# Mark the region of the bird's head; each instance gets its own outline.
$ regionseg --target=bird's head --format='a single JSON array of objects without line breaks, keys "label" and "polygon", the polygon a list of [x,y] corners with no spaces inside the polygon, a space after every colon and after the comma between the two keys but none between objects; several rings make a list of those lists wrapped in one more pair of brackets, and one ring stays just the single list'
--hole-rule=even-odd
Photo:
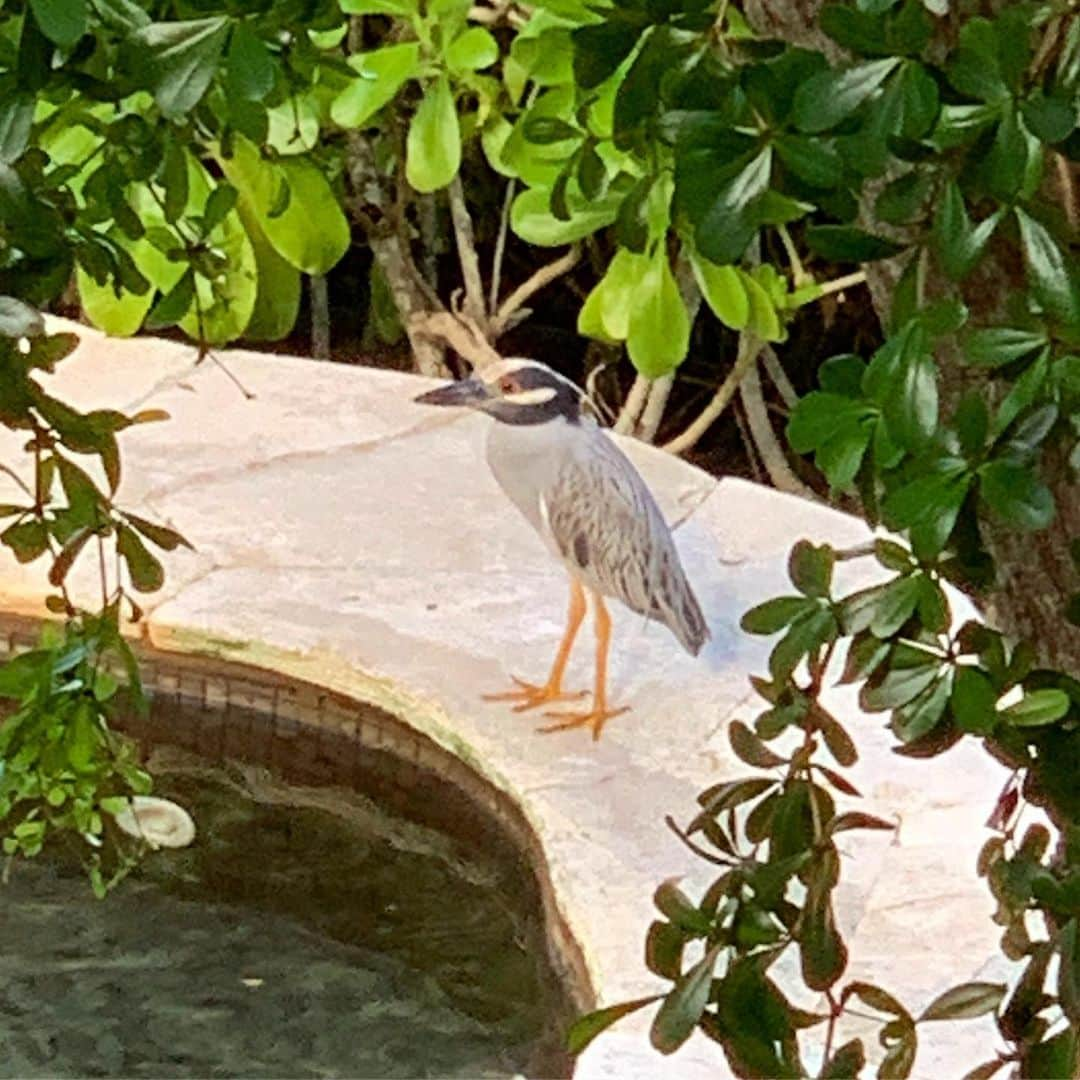
[{"label": "bird's head", "polygon": [[532,425],[562,419],[575,423],[581,419],[583,394],[575,384],[540,362],[518,358],[509,358],[474,372],[469,378],[442,386],[417,396],[414,400],[423,404],[468,407],[484,411],[500,422],[517,425]]}]

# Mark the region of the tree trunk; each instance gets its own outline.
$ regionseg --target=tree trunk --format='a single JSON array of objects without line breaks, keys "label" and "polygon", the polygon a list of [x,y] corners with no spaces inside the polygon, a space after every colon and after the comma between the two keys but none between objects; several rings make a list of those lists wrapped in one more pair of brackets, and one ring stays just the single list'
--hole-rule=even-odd
[{"label": "tree trunk", "polygon": [[[1034,535],[991,524],[984,529],[985,541],[999,568],[996,588],[977,598],[988,620],[1010,636],[1029,639],[1042,662],[1074,675],[1080,673],[1080,629],[1070,624],[1063,615],[1069,596],[1080,589],[1080,577],[1070,553],[1070,541],[1080,536],[1080,487],[1071,479],[1067,449],[1055,448],[1045,453],[1041,470],[1056,499],[1057,515],[1051,527]],[[824,0],[746,0],[744,8],[748,19],[758,32],[836,56],[838,48],[817,29],[816,19]],[[1022,286],[1023,276],[1015,254],[1005,247],[990,251],[963,290],[973,321],[980,322],[995,314],[1009,291]],[[942,404],[946,416],[964,392],[975,385],[989,391],[985,376],[961,362],[958,355],[939,354]],[[903,264],[897,260],[887,260],[866,266],[869,287],[876,312],[884,322]],[[931,275],[926,287],[930,296],[946,291],[947,283]],[[869,228],[880,228],[866,207],[864,221]]]}]

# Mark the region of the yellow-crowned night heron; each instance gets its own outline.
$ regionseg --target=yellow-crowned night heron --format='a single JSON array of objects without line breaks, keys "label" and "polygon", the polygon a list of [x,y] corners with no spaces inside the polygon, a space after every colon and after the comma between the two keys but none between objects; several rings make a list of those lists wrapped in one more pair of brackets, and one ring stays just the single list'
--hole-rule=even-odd
[{"label": "yellow-crowned night heron", "polygon": [[446,406],[466,406],[481,410],[495,419],[487,444],[487,459],[498,483],[566,567],[572,583],[567,627],[546,683],[537,686],[514,677],[518,689],[488,699],[516,701],[515,712],[582,695],[565,693],[562,683],[565,666],[586,611],[585,588],[593,592],[597,643],[592,707],[584,712],[547,713],[560,721],[541,730],[550,731],[588,725],[597,739],[606,720],[627,710],[608,706],[606,673],[611,621],[603,597],[616,597],[634,611],[666,624],[687,651],[695,656],[709,637],[707,625],[681,564],[672,536],[648,488],[630,461],[582,408],[582,392],[571,382],[541,363],[524,359],[507,359],[489,366],[469,378],[418,395],[417,402]]}]

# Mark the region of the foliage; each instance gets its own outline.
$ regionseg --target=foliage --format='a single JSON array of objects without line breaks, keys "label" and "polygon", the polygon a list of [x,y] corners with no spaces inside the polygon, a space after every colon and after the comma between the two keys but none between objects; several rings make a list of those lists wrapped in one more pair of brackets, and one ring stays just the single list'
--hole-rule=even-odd
[{"label": "foliage", "polygon": [[[762,227],[788,225],[769,216],[778,199],[799,201],[804,248],[823,257],[863,264],[900,253],[906,267],[892,298],[885,342],[868,361],[850,354],[833,357],[818,371],[820,389],[799,400],[786,431],[793,451],[812,455],[834,492],[855,491],[868,521],[907,536],[848,553],[801,541],[791,553],[790,576],[797,593],[764,602],[743,617],[747,632],[782,635],[769,656],[769,677],[751,680],[767,706],[751,727],[732,722],[731,746],[743,762],[769,773],[724,780],[700,795],[701,811],[680,834],[701,858],[724,868],[699,904],[662,884],[647,944],[649,969],[670,983],[652,1027],[653,1044],[670,1053],[697,1028],[720,1043],[739,1076],[805,1076],[802,1032],[825,1028],[823,1076],[857,1076],[869,1056],[860,1040],[834,1047],[835,1020],[856,1001],[882,1015],[880,1077],[910,1075],[920,1023],[993,1012],[1009,1052],[971,1074],[985,1077],[1014,1062],[1025,1076],[1072,1076],[1080,1059],[1076,887],[1080,880],[1080,811],[1074,779],[1080,744],[1080,682],[1036,663],[1036,648],[974,622],[955,629],[945,582],[978,589],[995,579],[987,529],[1044,530],[1055,519],[1055,494],[1042,469],[1061,447],[1074,473],[1079,464],[1080,279],[1074,252],[1076,196],[1067,170],[1079,152],[1080,22],[1068,4],[1009,4],[987,17],[940,12],[934,3],[861,1],[824,7],[817,24],[849,57],[837,65],[811,50],[751,39],[731,6],[715,49],[692,39],[693,7],[616,9],[573,33],[577,73],[625,71],[613,108],[615,145],[659,139],[673,156],[676,227],[700,257],[736,262]],[[839,681],[859,684],[862,708],[887,713],[899,754],[925,758],[973,736],[1015,772],[992,817],[997,834],[984,848],[979,867],[997,901],[1003,953],[1025,967],[1015,988],[974,984],[955,988],[916,1016],[878,986],[842,982],[847,959],[830,900],[841,870],[833,837],[841,830],[890,826],[834,800],[859,795],[840,770],[856,761],[856,743],[820,701],[841,641],[848,647]],[[805,986],[824,993],[828,1009],[812,1016],[792,1006],[768,972],[787,950],[798,950]],[[892,578],[845,597],[832,588],[835,563],[872,554]],[[991,262],[1012,257],[1021,271],[995,304],[964,286]],[[942,393],[942,365],[968,365],[974,390],[960,396]],[[585,1019],[570,1038],[577,1048],[618,1016],[611,1010]],[[1017,831],[1024,802],[1042,807],[1058,837],[1040,823]],[[683,47],[684,65],[649,63],[653,41],[663,57]],[[705,954],[691,963],[692,942]]]},{"label": "foliage", "polygon": [[[146,544],[169,551],[186,542],[177,532],[119,508],[113,501],[122,475],[117,433],[132,425],[166,418],[158,409],[129,416],[113,410],[79,411],[46,392],[37,375],[51,372],[78,344],[73,333],[47,334],[39,313],[14,298],[0,297],[0,422],[26,436],[29,482],[8,464],[0,467],[21,491],[22,501],[0,506],[5,525],[0,540],[21,564],[48,559],[48,610],[64,617],[61,625],[48,625],[37,648],[19,654],[0,667],[0,697],[6,703],[0,733],[0,833],[4,855],[32,857],[53,837],[79,838],[94,891],[101,895],[130,868],[140,849],[108,822],[135,795],[150,790],[150,778],[138,765],[133,745],[110,729],[109,719],[115,708],[145,708],[136,658],[121,629],[123,615],[136,622],[142,614],[131,592],[155,592],[163,582],[162,565]],[[75,563],[97,556],[102,604],[95,612],[78,606],[67,583]],[[111,582],[106,569],[115,564]]]}]

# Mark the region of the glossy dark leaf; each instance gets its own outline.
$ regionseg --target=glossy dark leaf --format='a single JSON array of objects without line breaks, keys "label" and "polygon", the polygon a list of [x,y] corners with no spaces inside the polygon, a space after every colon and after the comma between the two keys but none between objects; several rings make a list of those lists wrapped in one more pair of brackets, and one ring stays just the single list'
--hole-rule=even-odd
[{"label": "glossy dark leaf", "polygon": [[812,878],[807,891],[800,927],[799,942],[802,974],[807,986],[815,990],[824,991],[832,987],[842,975],[847,963],[848,950],[836,927],[831,895],[820,875]]},{"label": "glossy dark leaf", "polygon": [[903,246],[854,226],[840,225],[811,225],[806,228],[806,243],[810,250],[829,260],[839,262],[871,262],[894,255],[903,250]]},{"label": "glossy dark leaf", "polygon": [[48,579],[50,584],[59,587],[65,579],[72,565],[93,534],[90,529],[84,527],[77,530],[64,544],[49,570]]},{"label": "glossy dark leaf", "polygon": [[1031,469],[1007,461],[995,460],[980,468],[980,495],[993,510],[1011,525],[1029,530],[1039,530],[1048,527],[1054,518],[1055,512],[1054,498],[1049,488],[1032,474]]},{"label": "glossy dark leaf", "polygon": [[827,711],[815,702],[811,708],[811,718],[815,726],[820,733],[831,755],[841,766],[850,767],[858,761],[857,748],[845,728]]},{"label": "glossy dark leaf", "polygon": [[1057,946],[1059,961],[1057,985],[1058,998],[1062,1008],[1073,1027],[1080,1026],[1080,927],[1075,916],[1059,930]]},{"label": "glossy dark leaf", "polygon": [[21,157],[29,142],[34,115],[35,101],[32,94],[24,91],[5,94],[6,100],[0,101],[0,162],[11,164]]},{"label": "glossy dark leaf", "polygon": [[957,669],[950,698],[950,705],[958,726],[964,731],[978,735],[986,735],[993,731],[997,723],[996,704],[999,695],[987,677],[974,667],[962,666]]},{"label": "glossy dark leaf", "polygon": [[657,920],[651,924],[647,935],[645,952],[646,964],[649,970],[663,978],[674,980],[681,974],[683,952],[686,941],[684,934],[671,923]]},{"label": "glossy dark leaf", "polygon": [[1080,291],[1074,262],[1069,260],[1062,248],[1043,224],[1018,207],[1016,213],[1021,235],[1021,244],[1032,290],[1050,316],[1066,324],[1080,324]]},{"label": "glossy dark leaf", "polygon": [[1002,710],[1001,717],[1005,722],[1018,727],[1033,727],[1051,724],[1065,716],[1071,706],[1068,694],[1059,689],[1048,688],[1027,692],[1022,700]]},{"label": "glossy dark leaf", "polygon": [[938,662],[931,662],[920,667],[904,668],[895,668],[889,671],[879,685],[865,687],[860,696],[860,702],[864,708],[871,712],[893,709],[910,702],[934,683],[939,674]]},{"label": "glossy dark leaf", "polygon": [[1007,989],[1005,984],[975,981],[959,985],[946,991],[933,1000],[918,1018],[919,1022],[946,1020],[969,1019],[995,1012],[1003,1000]]},{"label": "glossy dark leaf", "polygon": [[820,133],[838,125],[872,96],[898,65],[899,59],[890,57],[857,65],[846,70],[830,70],[821,72],[807,80],[796,93],[793,106],[792,119],[798,129],[809,134]]},{"label": "glossy dark leaf", "polygon": [[166,118],[179,119],[195,107],[202,98],[216,73],[229,32],[230,20],[223,15],[185,21],[153,23],[133,33],[130,40],[152,82],[155,99]]},{"label": "glossy dark leaf", "polygon": [[226,82],[231,94],[250,101],[262,101],[274,86],[274,63],[266,43],[251,28],[247,22],[237,22],[233,28],[226,57]]},{"label": "glossy dark leaf", "polygon": [[861,829],[866,830],[896,831],[897,823],[888,821],[875,816],[860,812],[846,812],[839,815],[830,822],[827,828],[828,833],[832,835],[844,831]]},{"label": "glossy dark leaf", "polygon": [[856,1080],[861,1074],[866,1062],[865,1051],[861,1039],[854,1039],[839,1047],[824,1065],[819,1075],[819,1080]]},{"label": "glossy dark leaf", "polygon": [[156,524],[129,512],[123,514],[132,527],[161,549],[171,551],[181,546],[194,550],[191,544],[178,532],[168,527]]},{"label": "glossy dark leaf", "polygon": [[795,620],[786,634],[774,648],[769,659],[769,671],[774,680],[783,681],[789,677],[802,658],[835,638],[838,630],[834,615],[826,608],[820,608]]},{"label": "glossy dark leaf", "polygon": [[75,45],[87,30],[88,12],[86,0],[30,0],[30,6],[35,20],[44,35],[56,45],[63,49],[67,49]]},{"label": "glossy dark leaf", "polygon": [[673,880],[664,881],[656,890],[653,899],[658,910],[667,917],[669,921],[693,935],[699,936],[708,932],[711,927],[711,921],[677,886]]},{"label": "glossy dark leaf", "polygon": [[591,1012],[575,1021],[567,1033],[566,1044],[568,1051],[572,1054],[578,1055],[600,1034],[621,1018],[659,1000],[663,996],[658,994],[649,996]]},{"label": "glossy dark leaf", "polygon": [[871,633],[882,639],[892,637],[914,614],[920,591],[919,578],[913,574],[893,580],[879,591],[870,625]]},{"label": "glossy dark leaf", "polygon": [[733,751],[743,762],[759,768],[773,768],[785,764],[787,759],[775,753],[740,720],[731,721],[729,729],[729,737]]},{"label": "glossy dark leaf", "polygon": [[650,1032],[650,1040],[655,1049],[664,1054],[672,1054],[692,1035],[707,1005],[712,984],[714,970],[720,947],[715,945],[699,962],[677,981],[675,987],[664,1000],[653,1022]]},{"label": "glossy dark leaf", "polygon": [[159,329],[174,325],[180,321],[189,311],[195,296],[195,278],[194,271],[189,269],[180,278],[170,291],[160,298],[148,314],[144,324],[147,329]]},{"label": "glossy dark leaf", "polygon": [[833,568],[835,563],[835,552],[827,545],[815,545],[805,540],[800,540],[792,548],[788,562],[788,574],[792,582],[804,596],[815,598],[823,598],[828,596],[831,584]]},{"label": "glossy dark leaf", "polygon": [[164,572],[160,562],[148,550],[133,529],[121,525],[117,531],[116,547],[118,552],[126,563],[133,587],[140,592],[149,593],[160,589],[164,582]]},{"label": "glossy dark leaf", "polygon": [[796,618],[811,611],[817,607],[814,601],[804,596],[788,596],[771,599],[747,611],[740,620],[740,627],[748,633],[763,635],[768,635],[776,633],[788,626]]}]

